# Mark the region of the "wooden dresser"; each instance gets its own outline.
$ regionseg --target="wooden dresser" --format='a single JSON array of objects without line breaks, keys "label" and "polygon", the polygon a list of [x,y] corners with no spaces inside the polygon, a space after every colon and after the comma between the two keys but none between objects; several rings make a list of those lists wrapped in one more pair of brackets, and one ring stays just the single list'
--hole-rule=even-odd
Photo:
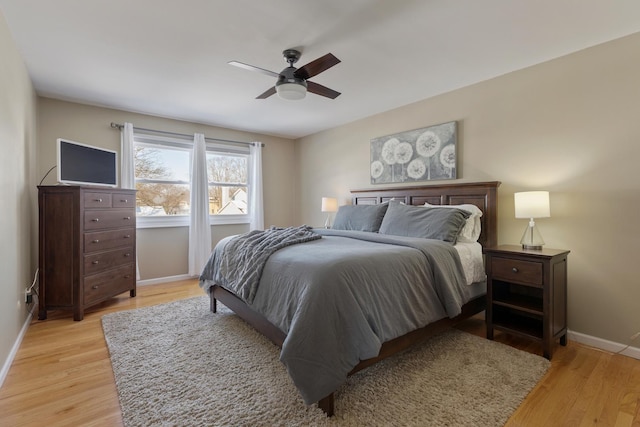
[{"label": "wooden dresser", "polygon": [[59,186],[39,186],[39,320],[47,319],[47,310],[73,310],[73,320],[82,320],[86,308],[127,291],[134,297],[136,293],[136,235],[135,190],[118,189],[97,187],[57,185]]}]

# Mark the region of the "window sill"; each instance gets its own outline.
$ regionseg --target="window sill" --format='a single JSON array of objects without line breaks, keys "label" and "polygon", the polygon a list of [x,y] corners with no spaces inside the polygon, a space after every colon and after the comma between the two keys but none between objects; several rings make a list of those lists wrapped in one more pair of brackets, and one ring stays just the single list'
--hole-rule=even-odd
[{"label": "window sill", "polygon": [[[140,229],[147,228],[157,228],[180,227],[189,227],[190,217],[186,216],[161,216],[157,217],[136,217],[136,228]],[[226,215],[222,216],[210,216],[210,226],[242,224],[248,224],[250,221],[246,215]]]}]

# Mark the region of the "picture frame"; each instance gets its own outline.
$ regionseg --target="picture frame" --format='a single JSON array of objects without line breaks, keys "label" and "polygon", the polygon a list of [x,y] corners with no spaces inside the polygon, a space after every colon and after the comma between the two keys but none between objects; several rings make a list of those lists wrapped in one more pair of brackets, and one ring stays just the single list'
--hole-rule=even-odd
[{"label": "picture frame", "polygon": [[457,121],[440,124],[380,137],[372,139],[370,145],[370,175],[372,184],[382,184],[457,179]]}]

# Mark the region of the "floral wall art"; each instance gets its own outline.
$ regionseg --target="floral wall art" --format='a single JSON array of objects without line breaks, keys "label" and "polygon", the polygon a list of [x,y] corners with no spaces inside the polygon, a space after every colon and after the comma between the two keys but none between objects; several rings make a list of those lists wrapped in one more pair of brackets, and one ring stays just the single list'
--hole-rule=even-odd
[{"label": "floral wall art", "polygon": [[372,184],[412,182],[419,181],[453,179],[457,177],[456,168],[457,122],[450,122],[376,138],[371,140],[371,148],[370,171]]}]

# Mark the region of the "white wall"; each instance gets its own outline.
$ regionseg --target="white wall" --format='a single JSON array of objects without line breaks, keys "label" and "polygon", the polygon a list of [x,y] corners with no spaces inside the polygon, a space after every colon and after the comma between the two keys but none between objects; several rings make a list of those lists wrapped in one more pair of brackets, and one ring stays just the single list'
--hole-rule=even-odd
[{"label": "white wall", "polygon": [[[501,180],[499,191],[499,243],[517,245],[527,221],[514,219],[513,192],[528,190],[550,190],[552,218],[536,220],[548,247],[569,249],[569,328],[574,331],[620,343],[628,343],[631,335],[640,329],[640,282],[637,271],[640,242],[640,222],[634,218],[640,210],[640,59],[640,37],[639,33],[561,58],[304,138],[296,142],[297,196],[300,200],[297,221],[321,226],[324,220],[320,207],[321,196],[336,196],[342,205],[350,200],[349,190],[373,187],[369,175],[370,142],[372,138],[455,120],[459,125],[458,156],[459,181]],[[345,88],[343,96],[350,96]]]},{"label": "white wall", "polygon": [[2,185],[0,192],[0,206],[2,210],[0,221],[0,367],[0,385],[4,379],[7,362],[12,355],[12,349],[28,316],[27,306],[24,302],[24,289],[30,285],[37,263],[37,246],[32,246],[37,233],[37,203],[33,169],[36,160],[36,97],[25,66],[10,35],[4,17],[0,11],[0,153],[0,181]]}]

